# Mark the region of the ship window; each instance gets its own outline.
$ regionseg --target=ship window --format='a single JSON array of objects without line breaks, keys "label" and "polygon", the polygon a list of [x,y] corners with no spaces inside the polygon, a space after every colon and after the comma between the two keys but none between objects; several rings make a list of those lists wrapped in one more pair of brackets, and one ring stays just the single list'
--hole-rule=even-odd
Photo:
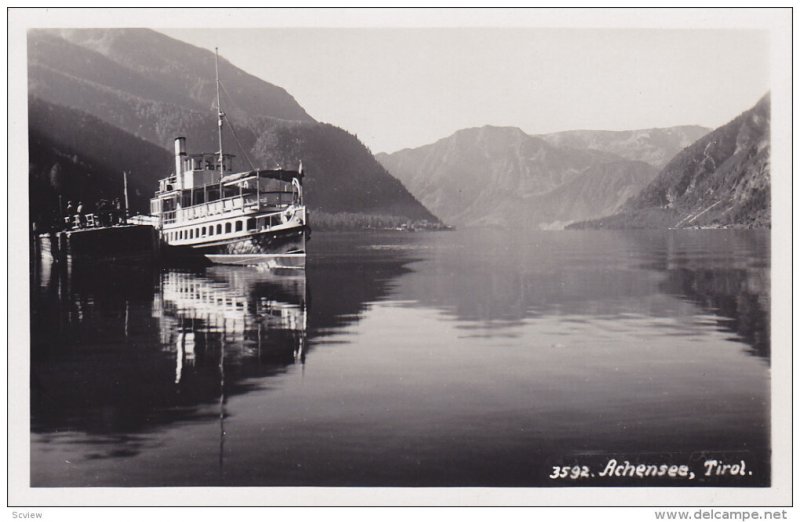
[{"label": "ship window", "polygon": [[189,239],[193,239],[194,237],[194,230],[190,230],[189,233]]},{"label": "ship window", "polygon": [[247,220],[247,230],[256,230],[256,220],[253,218],[251,218]]},{"label": "ship window", "polygon": [[217,224],[216,226],[216,230],[217,234],[221,234],[222,232],[222,226],[221,224]]},{"label": "ship window", "polygon": [[232,231],[231,228],[231,223],[229,222],[228,221],[225,225],[225,231],[226,233],[230,233]]},{"label": "ship window", "polygon": [[202,228],[202,236],[206,236],[207,234],[207,230],[205,226],[203,227]]},{"label": "ship window", "polygon": [[197,238],[201,237],[200,230],[200,229],[198,226],[195,230],[195,237]]},{"label": "ship window", "polygon": [[236,224],[236,230],[237,232],[242,231],[243,227],[243,221],[237,221]]},{"label": "ship window", "polygon": [[214,234],[214,226],[212,225],[208,227],[208,234],[209,236],[213,236]]}]

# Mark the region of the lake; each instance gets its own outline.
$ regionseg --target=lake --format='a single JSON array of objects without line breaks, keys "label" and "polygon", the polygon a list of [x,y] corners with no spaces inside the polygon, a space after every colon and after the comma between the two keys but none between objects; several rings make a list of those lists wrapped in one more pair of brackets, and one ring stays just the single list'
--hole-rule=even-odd
[{"label": "lake", "polygon": [[[770,485],[770,232],[724,230],[511,232],[492,229],[442,232],[314,233],[305,273],[280,273],[217,266],[198,269],[33,266],[31,282],[31,486],[72,486],[766,486]],[[670,470],[690,469],[692,479]]]}]

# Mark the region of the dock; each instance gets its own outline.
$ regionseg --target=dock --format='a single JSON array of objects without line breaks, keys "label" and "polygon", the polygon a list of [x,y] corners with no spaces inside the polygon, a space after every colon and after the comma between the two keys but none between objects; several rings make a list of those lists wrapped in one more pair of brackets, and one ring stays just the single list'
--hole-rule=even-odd
[{"label": "dock", "polygon": [[74,263],[137,262],[155,262],[160,258],[161,244],[158,230],[151,225],[130,224],[104,227],[85,228],[37,235],[37,245],[42,261]]}]

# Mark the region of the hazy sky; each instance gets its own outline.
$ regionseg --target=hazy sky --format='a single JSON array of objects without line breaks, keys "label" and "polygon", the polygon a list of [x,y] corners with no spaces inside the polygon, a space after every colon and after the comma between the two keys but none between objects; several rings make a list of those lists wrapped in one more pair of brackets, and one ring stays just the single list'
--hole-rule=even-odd
[{"label": "hazy sky", "polygon": [[219,47],[221,55],[247,72],[286,89],[317,120],[332,123],[354,133],[377,154],[431,143],[460,129],[490,124],[519,127],[531,134],[577,129],[624,130],[690,124],[718,127],[753,105],[769,88],[769,44],[767,32],[739,30],[541,29],[486,28],[440,29],[158,29],[167,35],[208,49]]}]

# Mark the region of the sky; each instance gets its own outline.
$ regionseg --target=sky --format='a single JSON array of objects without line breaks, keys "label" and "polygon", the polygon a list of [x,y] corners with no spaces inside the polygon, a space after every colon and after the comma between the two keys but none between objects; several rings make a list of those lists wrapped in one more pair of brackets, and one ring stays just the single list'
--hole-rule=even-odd
[{"label": "sky", "polygon": [[488,125],[519,127],[531,135],[577,129],[625,130],[693,124],[716,128],[751,107],[769,90],[769,41],[767,32],[742,29],[552,29],[528,28],[321,28],[205,29],[158,29],[169,36],[208,49],[219,47],[220,55],[251,74],[286,89],[314,119],[339,126],[357,135],[375,154],[430,144],[460,129]]}]

